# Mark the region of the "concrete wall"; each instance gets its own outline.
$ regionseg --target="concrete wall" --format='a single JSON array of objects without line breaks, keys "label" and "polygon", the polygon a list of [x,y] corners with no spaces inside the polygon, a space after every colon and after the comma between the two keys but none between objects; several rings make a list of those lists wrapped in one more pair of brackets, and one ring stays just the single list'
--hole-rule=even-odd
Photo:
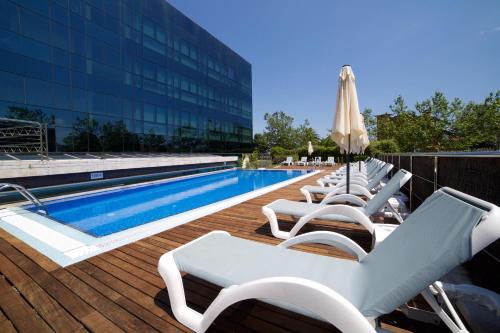
[{"label": "concrete wall", "polygon": [[192,156],[153,157],[143,158],[120,158],[100,159],[48,160],[50,161],[30,160],[18,160],[0,161],[0,179],[43,176],[60,175],[75,173],[84,173],[97,172],[111,170],[137,169],[200,164],[214,163],[235,162],[238,158],[234,156],[197,155]]}]

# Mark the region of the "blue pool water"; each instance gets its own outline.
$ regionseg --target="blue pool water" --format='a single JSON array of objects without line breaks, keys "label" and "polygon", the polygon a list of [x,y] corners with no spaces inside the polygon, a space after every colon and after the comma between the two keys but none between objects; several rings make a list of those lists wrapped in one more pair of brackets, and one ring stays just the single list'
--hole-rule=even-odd
[{"label": "blue pool water", "polygon": [[141,225],[239,195],[303,175],[308,171],[302,170],[233,170],[224,172],[167,182],[138,186],[63,199],[45,202],[50,217],[62,223],[96,237],[100,237]]}]

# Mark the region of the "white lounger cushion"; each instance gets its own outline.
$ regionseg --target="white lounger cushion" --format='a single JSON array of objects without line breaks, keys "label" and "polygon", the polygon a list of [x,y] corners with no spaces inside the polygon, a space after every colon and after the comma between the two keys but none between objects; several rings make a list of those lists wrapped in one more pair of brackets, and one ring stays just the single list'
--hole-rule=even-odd
[{"label": "white lounger cushion", "polygon": [[[200,239],[179,251],[174,253],[174,259],[180,271],[186,272],[222,287],[228,287],[232,285],[238,285],[261,278],[282,276],[291,277],[299,277],[318,282],[333,289],[355,304],[355,299],[360,300],[359,289],[354,282],[355,276],[355,271],[361,269],[357,261],[341,259],[297,251],[268,245],[220,233],[214,233]],[[268,301],[270,303],[309,316],[316,317],[308,312],[289,305],[276,302]]]},{"label": "white lounger cushion", "polygon": [[[299,277],[318,282],[333,289],[347,299],[366,317],[376,317],[392,311],[427,287],[455,267],[472,257],[471,244],[472,229],[477,225],[485,211],[442,191],[437,191],[432,195],[401,225],[383,242],[359,262],[327,257],[263,244],[221,234],[209,235],[172,252],[176,263],[180,270],[204,279],[220,286],[225,287],[267,277],[286,276]],[[287,307],[296,311],[295,307]]]},{"label": "white lounger cushion", "polygon": [[[277,214],[282,214],[291,216],[300,217],[307,215],[316,211],[321,207],[330,205],[324,204],[309,203],[293,201],[285,199],[279,199],[266,206],[271,209]],[[356,221],[346,216],[337,214],[328,214],[321,217],[323,219],[337,221],[356,223]],[[352,207],[361,210],[364,214],[364,208],[360,207]]]}]

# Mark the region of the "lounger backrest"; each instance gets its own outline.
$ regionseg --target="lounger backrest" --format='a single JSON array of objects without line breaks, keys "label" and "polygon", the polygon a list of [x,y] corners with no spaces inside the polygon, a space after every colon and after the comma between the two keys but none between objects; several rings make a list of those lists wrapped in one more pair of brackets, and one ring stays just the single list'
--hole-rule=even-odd
[{"label": "lounger backrest", "polygon": [[301,162],[307,162],[307,157],[301,157]]},{"label": "lounger backrest", "polygon": [[328,163],[330,163],[334,162],[334,157],[329,156],[327,160]]},{"label": "lounger backrest", "polygon": [[293,162],[293,157],[289,156],[288,156],[286,160],[286,162]]},{"label": "lounger backrest", "polygon": [[377,162],[373,165],[368,168],[367,169],[367,174],[368,178],[372,178],[378,171],[380,171],[383,166],[387,163],[380,161],[378,162]]},{"label": "lounger backrest", "polygon": [[358,282],[365,283],[364,287],[368,288],[369,292],[360,297],[361,311],[365,316],[378,316],[392,311],[401,304],[415,296],[432,283],[438,280],[456,266],[470,259],[473,255],[471,250],[472,232],[486,212],[484,208],[472,204],[442,190],[438,190],[429,197],[388,237],[361,261],[361,271],[359,277],[367,280]]},{"label": "lounger backrest", "polygon": [[380,171],[376,173],[373,177],[368,183],[366,187],[370,190],[378,185],[383,178],[392,170],[393,166],[392,164],[388,163],[384,165]]},{"label": "lounger backrest", "polygon": [[380,210],[389,199],[411,178],[411,173],[403,169],[400,169],[386,184],[381,190],[370,199],[365,207],[365,211],[367,215],[371,215],[375,213]]}]

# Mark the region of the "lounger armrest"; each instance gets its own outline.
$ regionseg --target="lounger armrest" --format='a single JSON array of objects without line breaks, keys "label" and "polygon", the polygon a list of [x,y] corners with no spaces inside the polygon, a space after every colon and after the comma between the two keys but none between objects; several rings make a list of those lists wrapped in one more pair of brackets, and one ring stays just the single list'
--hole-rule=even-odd
[{"label": "lounger armrest", "polygon": [[373,322],[367,318],[350,302],[335,290],[315,281],[297,277],[277,276],[250,281],[240,285],[236,285],[223,289],[204,313],[198,332],[204,332],[217,317],[221,313],[233,304],[249,299],[263,299],[286,303],[306,310],[317,315],[343,332],[376,333]]},{"label": "lounger armrest", "polygon": [[294,237],[303,226],[311,220],[317,218],[321,218],[321,216],[333,214],[338,215],[342,215],[355,221],[360,224],[364,227],[372,234],[375,228],[374,225],[366,215],[360,210],[354,207],[346,205],[325,205],[309,214],[302,216],[291,230],[288,238]]},{"label": "lounger armrest", "polygon": [[348,194],[344,193],[343,194],[329,195],[332,193],[330,193],[322,200],[322,204],[343,203],[347,202],[361,207],[365,207],[367,203],[362,199],[352,194]]},{"label": "lounger armrest", "polygon": [[331,246],[339,248],[353,255],[360,261],[364,258],[367,254],[359,245],[349,238],[341,234],[335,232],[323,231],[316,231],[299,235],[285,241],[279,244],[278,246],[286,248],[299,244],[310,243],[322,244]]}]

